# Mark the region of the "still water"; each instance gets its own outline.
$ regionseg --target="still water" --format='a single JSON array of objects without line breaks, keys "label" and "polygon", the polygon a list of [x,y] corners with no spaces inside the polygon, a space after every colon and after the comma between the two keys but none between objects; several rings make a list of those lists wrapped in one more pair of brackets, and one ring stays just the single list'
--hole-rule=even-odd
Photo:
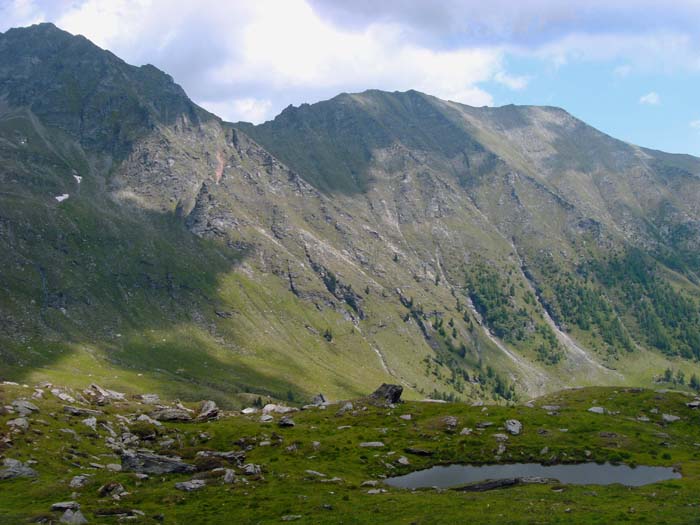
[{"label": "still water", "polygon": [[670,467],[635,466],[589,463],[562,465],[543,465],[535,463],[520,463],[478,466],[462,465],[439,466],[387,479],[386,484],[400,488],[451,487],[474,482],[515,478],[537,477],[555,479],[564,484],[602,485],[619,484],[630,486],[640,486],[666,480],[681,478],[680,474]]}]

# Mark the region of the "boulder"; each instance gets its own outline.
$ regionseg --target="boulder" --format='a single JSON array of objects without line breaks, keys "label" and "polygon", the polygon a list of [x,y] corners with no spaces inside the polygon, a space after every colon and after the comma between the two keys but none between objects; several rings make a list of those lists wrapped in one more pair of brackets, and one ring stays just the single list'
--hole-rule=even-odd
[{"label": "boulder", "polygon": [[380,448],[385,446],[383,442],[375,441],[371,442],[363,442],[359,444],[360,447],[365,448]]},{"label": "boulder", "polygon": [[297,409],[292,407],[287,407],[287,406],[270,403],[264,406],[262,410],[264,414],[274,413],[281,414],[285,414],[297,411]]},{"label": "boulder", "polygon": [[505,422],[505,430],[513,435],[519,435],[522,431],[523,426],[521,422],[515,419],[510,419]]},{"label": "boulder", "polygon": [[94,431],[96,431],[96,429],[97,421],[95,417],[89,417],[87,418],[82,420],[82,423]]},{"label": "boulder", "polygon": [[24,417],[20,417],[7,421],[7,425],[14,431],[23,432],[29,429],[29,421]]},{"label": "boulder", "polygon": [[197,479],[192,480],[183,482],[176,483],[175,486],[176,489],[188,492],[195,491],[205,487],[206,484],[205,480]]},{"label": "boulder", "polygon": [[98,495],[101,497],[109,497],[115,500],[120,500],[122,496],[126,495],[127,493],[122,484],[115,482],[109,482],[101,486],[98,490]]},{"label": "boulder", "polygon": [[197,420],[210,420],[218,418],[219,413],[219,409],[217,405],[214,401],[208,400],[201,403],[199,415],[197,416]]},{"label": "boulder", "polygon": [[137,398],[137,399],[146,404],[156,404],[160,402],[160,399],[158,394],[152,394],[148,393],[146,394],[141,394],[135,397]]},{"label": "boulder", "polygon": [[292,427],[296,426],[294,421],[291,417],[287,416],[284,416],[279,420],[278,425],[280,427]]},{"label": "boulder", "polygon": [[68,509],[63,514],[60,519],[60,523],[72,525],[83,525],[88,523],[87,519],[84,516],[80,510],[74,510]]},{"label": "boulder", "polygon": [[77,510],[80,509],[80,504],[75,501],[65,501],[61,502],[55,503],[51,505],[51,510],[54,511]]},{"label": "boulder", "polygon": [[412,420],[412,415],[410,414],[404,414],[399,416],[400,419],[408,421]]},{"label": "boulder", "polygon": [[700,407],[700,400],[694,400],[694,401],[687,403],[686,404],[687,407],[692,409],[696,409]]},{"label": "boulder", "polygon": [[589,408],[588,411],[589,412],[597,414],[605,414],[606,412],[605,408],[596,406]]},{"label": "boulder", "polygon": [[664,413],[663,415],[662,413],[662,418],[663,422],[667,423],[671,423],[677,421],[681,419],[679,416]]},{"label": "boulder", "polygon": [[243,471],[245,475],[250,475],[248,476],[256,475],[260,475],[262,471],[262,469],[260,465],[250,463],[243,466]]},{"label": "boulder", "polygon": [[336,413],[337,417],[343,415],[348,412],[352,411],[354,408],[353,404],[351,402],[347,402],[343,404],[343,405]]},{"label": "boulder", "polygon": [[258,412],[258,409],[253,407],[249,407],[242,410],[241,413],[245,415],[250,415],[254,414]]},{"label": "boulder", "polygon": [[30,415],[35,412],[39,412],[39,408],[32,403],[23,399],[19,399],[12,402],[12,408],[18,412],[20,416],[25,417]]},{"label": "boulder", "polygon": [[95,403],[101,405],[106,404],[112,401],[126,401],[126,394],[103,388],[98,385],[93,383],[86,389],[82,392]]},{"label": "boulder", "polygon": [[195,471],[195,467],[182,461],[177,457],[164,456],[145,452],[137,452],[126,450],[121,457],[122,471],[152,474],[179,473],[189,473]]},{"label": "boulder", "polygon": [[137,421],[143,422],[154,425],[155,426],[162,426],[161,422],[158,421],[152,418],[146,414],[142,414],[137,417]]},{"label": "boulder", "polygon": [[404,388],[400,385],[388,384],[384,383],[368,397],[372,399],[387,404],[395,404],[399,403]]},{"label": "boulder", "polygon": [[73,477],[69,483],[69,488],[79,489],[85,486],[90,480],[88,475],[78,475]]},{"label": "boulder", "polygon": [[312,398],[312,400],[311,404],[317,406],[327,404],[327,400],[323,394],[321,393],[318,394]]},{"label": "boulder", "polygon": [[63,411],[68,414],[74,416],[84,416],[86,417],[102,415],[103,411],[84,408],[77,407],[69,405],[63,405]]},{"label": "boulder", "polygon": [[273,416],[272,416],[268,414],[263,414],[259,419],[260,422],[262,423],[266,423],[270,422],[274,419]]},{"label": "boulder", "polygon": [[38,475],[36,471],[27,465],[18,460],[9,458],[5,458],[3,461],[4,468],[0,468],[0,480],[17,478],[20,477],[35,477]]},{"label": "boulder", "polygon": [[159,421],[189,421],[193,418],[188,411],[180,408],[172,407],[166,407],[157,410],[152,413],[151,417]]},{"label": "boulder", "polygon": [[454,416],[444,416],[441,421],[444,426],[447,430],[453,430],[457,427],[458,421],[458,419]]}]

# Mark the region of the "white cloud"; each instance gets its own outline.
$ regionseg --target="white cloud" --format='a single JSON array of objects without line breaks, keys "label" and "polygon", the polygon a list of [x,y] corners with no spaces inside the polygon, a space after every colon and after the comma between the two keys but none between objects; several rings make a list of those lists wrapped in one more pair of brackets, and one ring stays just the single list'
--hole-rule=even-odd
[{"label": "white cloud", "polygon": [[496,47],[464,47],[436,49],[416,43],[407,37],[403,26],[392,23],[374,23],[358,28],[339,27],[320,17],[305,0],[238,2],[203,1],[197,4],[183,0],[115,0],[111,2],[88,0],[64,12],[56,23],[70,32],[82,34],[132,63],[150,62],[172,74],[196,101],[225,118],[260,121],[272,116],[290,103],[311,102],[345,91],[359,91],[371,88],[390,90],[415,89],[470,105],[492,105],[494,99],[480,84],[493,80],[514,89],[524,89],[528,78],[509,75],[503,66],[503,50]]},{"label": "white cloud", "polygon": [[494,81],[498,83],[502,84],[513,90],[521,90],[525,88],[528,84],[530,79],[526,76],[514,76],[510,75],[503,71],[498,71],[494,76]]},{"label": "white cloud", "polygon": [[40,7],[32,0],[13,0],[5,2],[0,0],[0,32],[12,27],[25,26],[34,24],[43,20],[45,15]]},{"label": "white cloud", "polygon": [[696,120],[694,120],[689,123],[690,127],[694,129],[700,130],[700,119]]},{"label": "white cloud", "polygon": [[270,110],[272,107],[272,101],[265,99],[243,98],[226,101],[210,101],[204,100],[199,102],[204,108],[226,120],[232,121],[236,121],[240,120],[249,122],[258,123],[265,121],[270,115]]},{"label": "white cloud", "polygon": [[652,91],[640,97],[639,102],[640,104],[651,105],[660,105],[660,97],[657,92]]}]

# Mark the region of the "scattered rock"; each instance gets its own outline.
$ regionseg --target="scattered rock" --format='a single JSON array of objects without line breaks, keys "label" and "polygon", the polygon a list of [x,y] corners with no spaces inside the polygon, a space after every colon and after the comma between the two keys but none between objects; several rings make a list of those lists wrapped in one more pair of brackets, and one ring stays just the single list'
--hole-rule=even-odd
[{"label": "scattered rock", "polygon": [[200,407],[200,411],[197,417],[198,420],[210,420],[218,418],[219,413],[219,409],[217,405],[214,401],[209,400],[203,401]]},{"label": "scattered rock", "polygon": [[121,472],[122,468],[123,467],[119,464],[112,463],[106,465],[107,470],[114,472]]},{"label": "scattered rock", "polygon": [[73,477],[69,483],[70,488],[78,489],[84,487],[90,480],[88,475],[78,475]]},{"label": "scattered rock", "polygon": [[285,414],[298,411],[296,408],[279,405],[270,403],[264,406],[262,410],[264,414],[274,413],[281,414]]},{"label": "scattered rock", "polygon": [[377,486],[379,482],[375,480],[369,480],[361,483],[361,486],[364,487],[375,487]]},{"label": "scattered rock", "polygon": [[317,471],[311,470],[305,470],[305,473],[312,476],[319,477],[326,477],[326,475]]},{"label": "scattered rock", "polygon": [[24,417],[20,417],[7,421],[7,425],[11,428],[12,431],[21,432],[27,431],[29,427],[29,421]]},{"label": "scattered rock", "polygon": [[694,401],[687,403],[686,404],[687,407],[692,409],[696,409],[700,407],[700,400],[694,400]]},{"label": "scattered rock", "polygon": [[121,458],[122,468],[124,471],[151,474],[180,473],[187,473],[194,472],[195,467],[189,464],[182,462],[180,458],[165,456],[144,452],[125,451]]},{"label": "scattered rock", "polygon": [[551,413],[555,413],[559,411],[562,408],[558,405],[543,405],[542,408],[544,410]]},{"label": "scattered rock", "polygon": [[258,412],[258,409],[253,407],[249,407],[244,409],[240,412],[245,415],[249,415],[254,414]]},{"label": "scattered rock", "polygon": [[378,494],[386,493],[387,491],[386,489],[380,488],[376,489],[375,487],[375,489],[371,489],[367,491],[367,494],[373,495]]},{"label": "scattered rock", "polygon": [[11,406],[17,411],[20,416],[25,417],[30,415],[35,412],[39,412],[39,408],[32,403],[23,399],[19,399],[12,402]]},{"label": "scattered rock", "polygon": [[478,422],[475,426],[479,429],[484,429],[493,426],[493,422],[487,421],[483,421],[485,422]]},{"label": "scattered rock", "polygon": [[522,431],[523,426],[521,422],[515,419],[510,419],[505,422],[505,427],[506,431],[513,435],[519,435]]},{"label": "scattered rock", "polygon": [[260,475],[262,471],[261,466],[256,464],[250,463],[243,466],[243,471],[245,475],[250,475],[248,476],[256,475]]},{"label": "scattered rock", "polygon": [[231,484],[235,482],[236,480],[236,475],[233,469],[225,469],[225,472],[223,478],[223,482],[226,484]]},{"label": "scattered rock", "polygon": [[410,414],[404,414],[399,416],[400,419],[408,421],[412,420],[412,415]]},{"label": "scattered rock", "polygon": [[175,407],[166,407],[157,410],[152,413],[151,417],[159,421],[189,421],[193,418],[188,411],[184,409]]},{"label": "scattered rock", "polygon": [[35,477],[38,475],[36,471],[26,464],[18,460],[9,458],[5,458],[3,461],[4,468],[0,469],[0,480],[11,479],[21,477]]},{"label": "scattered rock", "polygon": [[74,397],[67,393],[59,389],[55,388],[54,388],[50,390],[50,391],[54,396],[65,402],[70,403],[74,403],[77,401]]},{"label": "scattered rock", "polygon": [[154,425],[159,427],[163,425],[158,421],[152,418],[146,414],[142,414],[137,417],[137,421],[143,422]]},{"label": "scattered rock", "polygon": [[282,521],[287,522],[295,521],[300,519],[304,516],[300,515],[283,515],[281,519]]},{"label": "scattered rock", "polygon": [[359,444],[360,447],[365,448],[380,448],[385,446],[383,442],[375,441],[373,442],[363,442]]},{"label": "scattered rock", "polygon": [[384,383],[368,397],[372,399],[387,404],[395,404],[399,403],[404,388],[400,385],[388,384]]},{"label": "scattered rock", "polygon": [[410,464],[410,461],[404,456],[402,456],[398,458],[397,463],[398,463],[405,466]]},{"label": "scattered rock", "polygon": [[68,524],[73,525],[83,525],[88,523],[87,519],[84,516],[80,510],[75,510],[75,511],[68,509],[63,514],[60,519],[60,523]]},{"label": "scattered rock", "polygon": [[458,421],[458,419],[454,416],[444,416],[441,421],[444,426],[447,430],[453,430],[457,427]]},{"label": "scattered rock", "polygon": [[287,416],[284,416],[279,420],[278,425],[280,427],[292,427],[296,426],[294,421],[291,417]]},{"label": "scattered rock", "polygon": [[124,488],[120,483],[114,482],[109,482],[102,486],[98,490],[98,495],[101,497],[109,497],[115,500],[120,500],[124,496],[128,494]]},{"label": "scattered rock", "polygon": [[176,489],[188,492],[195,491],[205,487],[206,483],[205,480],[195,479],[183,482],[179,482],[174,485]]},{"label": "scattered rock", "polygon": [[666,413],[662,414],[662,418],[663,422],[667,423],[671,423],[679,420],[682,419],[678,416],[670,414],[664,414]]},{"label": "scattered rock", "polygon": [[91,429],[91,430],[96,431],[96,429],[97,421],[95,417],[90,417],[85,419],[84,420],[83,418],[82,423]]},{"label": "scattered rock", "polygon": [[492,480],[470,484],[452,489],[454,490],[464,492],[481,492],[504,488],[509,488],[518,485],[523,481],[519,478],[504,478],[506,479]]},{"label": "scattered rock", "polygon": [[465,427],[460,431],[460,435],[466,436],[467,435],[471,435],[473,431],[471,430],[473,429]]},{"label": "scattered rock", "polygon": [[263,414],[259,419],[260,422],[262,423],[266,423],[271,421],[274,419],[273,416],[272,416],[268,414]]},{"label": "scattered rock", "polygon": [[494,439],[496,439],[497,442],[504,442],[508,440],[509,439],[507,435],[502,433],[497,433],[493,435]]},{"label": "scattered rock", "polygon": [[404,449],[406,453],[407,453],[419,456],[428,457],[434,455],[434,451],[421,448],[417,447],[408,447]]},{"label": "scattered rock", "polygon": [[93,383],[86,389],[82,392],[95,403],[99,405],[103,405],[113,401],[126,401],[126,394],[103,388],[98,385]]},{"label": "scattered rock", "polygon": [[65,501],[61,502],[55,503],[51,505],[51,510],[54,511],[77,510],[80,509],[80,504],[75,501]]},{"label": "scattered rock", "polygon": [[348,412],[352,411],[354,408],[353,404],[351,402],[347,402],[343,404],[343,406],[336,412],[336,416],[340,416],[343,415]]},{"label": "scattered rock", "polygon": [[597,414],[605,414],[606,412],[605,408],[597,406],[595,406],[590,408],[589,407],[588,412],[589,412]]},{"label": "scattered rock", "polygon": [[146,404],[157,404],[161,401],[158,394],[141,394],[136,396],[137,399]]},{"label": "scattered rock", "polygon": [[63,411],[68,414],[74,416],[95,416],[102,415],[103,411],[84,408],[77,407],[69,405],[63,405]]},{"label": "scattered rock", "polygon": [[320,393],[313,397],[311,404],[316,406],[320,406],[328,403],[327,399],[325,397],[322,393]]}]

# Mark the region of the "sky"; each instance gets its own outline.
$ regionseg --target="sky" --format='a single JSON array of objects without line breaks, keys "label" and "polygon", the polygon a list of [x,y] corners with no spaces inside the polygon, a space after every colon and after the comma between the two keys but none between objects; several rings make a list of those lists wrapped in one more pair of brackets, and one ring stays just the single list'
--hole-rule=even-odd
[{"label": "sky", "polygon": [[412,89],[471,105],[537,104],[559,106],[601,130],[623,140],[664,151],[700,154],[700,31],[700,0],[567,0],[198,0],[0,0],[0,30],[49,21],[72,33],[81,34],[135,66],[150,63],[172,75],[194,101],[226,120],[260,122],[271,119],[287,106],[328,99],[342,92],[356,92],[371,88],[393,91]]}]

